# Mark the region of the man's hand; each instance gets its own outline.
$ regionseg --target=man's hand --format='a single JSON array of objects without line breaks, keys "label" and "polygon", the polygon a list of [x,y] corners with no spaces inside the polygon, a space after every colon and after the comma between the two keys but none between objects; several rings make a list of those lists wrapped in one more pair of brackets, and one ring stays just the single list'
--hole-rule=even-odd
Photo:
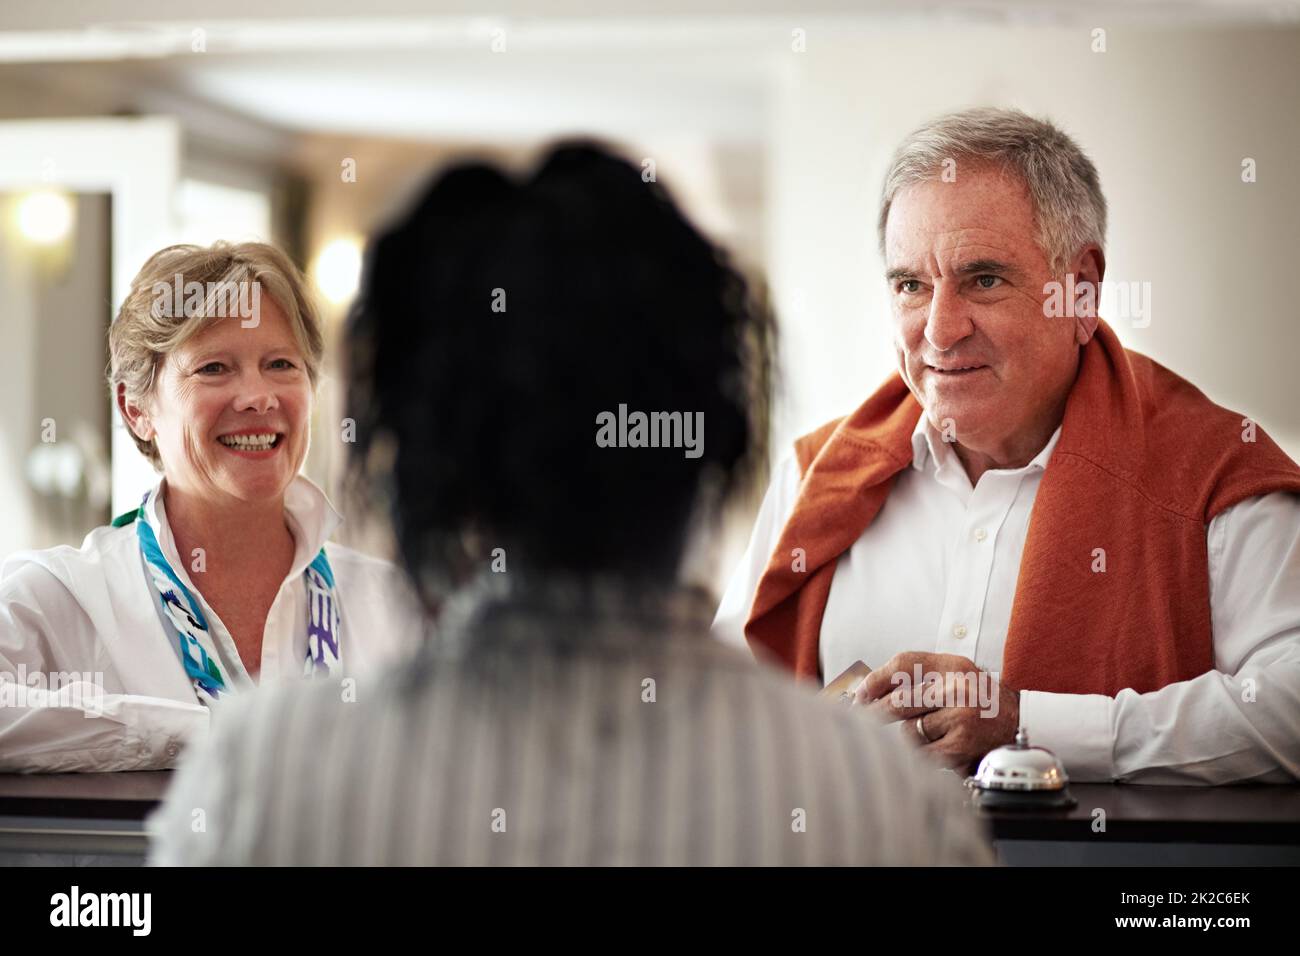
[{"label": "man's hand", "polygon": [[[869,712],[886,722],[908,721],[903,733],[939,762],[960,772],[972,773],[981,758],[990,750],[1014,741],[1019,719],[1019,693],[995,680],[991,673],[980,670],[970,659],[956,655],[904,651],[873,671],[857,686],[853,704],[866,706]],[[921,721],[927,743],[916,729],[918,717]]]}]

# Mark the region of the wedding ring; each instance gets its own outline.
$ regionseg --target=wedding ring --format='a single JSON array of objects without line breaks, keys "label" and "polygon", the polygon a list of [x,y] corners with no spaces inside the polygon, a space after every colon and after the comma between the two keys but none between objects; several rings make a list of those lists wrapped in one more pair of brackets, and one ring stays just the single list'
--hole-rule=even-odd
[{"label": "wedding ring", "polygon": [[931,738],[929,738],[924,728],[923,722],[924,714],[916,719],[915,726],[917,732],[926,744],[933,742]]}]

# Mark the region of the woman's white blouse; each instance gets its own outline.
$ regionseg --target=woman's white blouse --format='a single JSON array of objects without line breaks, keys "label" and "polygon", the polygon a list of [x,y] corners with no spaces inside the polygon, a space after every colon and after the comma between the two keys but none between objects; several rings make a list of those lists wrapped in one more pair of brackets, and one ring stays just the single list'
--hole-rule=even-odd
[{"label": "woman's white blouse", "polygon": [[[147,578],[134,524],[92,530],[78,550],[68,546],[15,554],[0,566],[0,771],[58,772],[160,769],[172,767],[186,740],[208,729],[209,710],[198,702],[182,665],[174,638],[161,622],[158,593]],[[200,602],[211,627],[222,670],[238,695],[256,684],[303,680],[307,642],[305,569],[323,545],[334,574],[340,606],[340,659],[344,676],[362,672],[411,649],[423,635],[423,619],[404,579],[396,566],[326,540],[342,520],[322,491],[301,475],[286,490],[286,518],[296,544],[294,562],[271,607],[265,626],[259,677],[254,682],[243,665],[228,631],[191,581],[191,561],[179,558],[160,495],[153,494],[145,514],[169,563]]]}]

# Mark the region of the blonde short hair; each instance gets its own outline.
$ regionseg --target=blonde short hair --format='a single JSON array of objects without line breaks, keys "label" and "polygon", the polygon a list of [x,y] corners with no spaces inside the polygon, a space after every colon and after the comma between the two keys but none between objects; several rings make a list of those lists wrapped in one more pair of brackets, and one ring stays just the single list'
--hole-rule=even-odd
[{"label": "blonde short hair", "polygon": [[[176,307],[158,308],[163,286],[183,288],[188,283],[202,283],[205,289],[234,289],[252,281],[273,300],[287,318],[301,351],[312,386],[317,384],[325,345],[318,311],[310,295],[304,275],[284,252],[269,244],[254,242],[232,243],[220,241],[208,246],[186,244],[169,246],[152,255],[138,272],[109,332],[109,380],[115,405],[119,385],[125,386],[126,399],[138,404],[153,394],[160,361],[204,328],[228,314],[221,309],[223,294],[207,294],[199,308]],[[154,440],[144,441],[131,432],[138,449],[160,470],[162,465]],[[170,303],[171,295],[162,296]]]}]

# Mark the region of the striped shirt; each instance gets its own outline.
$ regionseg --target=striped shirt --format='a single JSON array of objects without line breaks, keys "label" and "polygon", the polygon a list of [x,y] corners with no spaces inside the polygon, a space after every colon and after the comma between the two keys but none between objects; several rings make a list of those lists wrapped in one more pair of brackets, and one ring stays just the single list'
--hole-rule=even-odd
[{"label": "striped shirt", "polygon": [[202,865],[555,865],[984,864],[993,858],[953,775],[935,771],[867,715],[816,698],[806,689],[708,636],[711,607],[688,593],[650,605],[575,593],[477,602],[406,663],[357,680],[257,691],[215,716],[212,736],[184,756],[169,798],[149,822],[152,863]]}]

